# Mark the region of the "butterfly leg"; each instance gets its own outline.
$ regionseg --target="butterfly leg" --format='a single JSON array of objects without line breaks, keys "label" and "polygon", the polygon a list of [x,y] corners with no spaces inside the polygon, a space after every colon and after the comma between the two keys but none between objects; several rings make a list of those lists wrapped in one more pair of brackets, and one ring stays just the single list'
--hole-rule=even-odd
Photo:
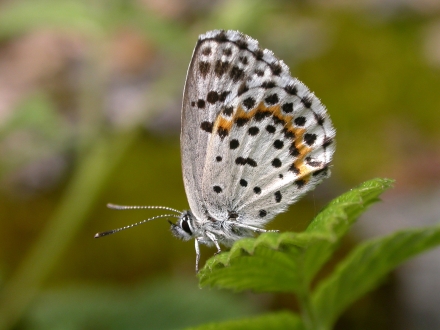
[{"label": "butterfly leg", "polygon": [[195,241],[196,260],[196,264],[195,269],[196,269],[196,273],[198,273],[199,269],[200,252],[200,250],[198,238],[196,238]]},{"label": "butterfly leg", "polygon": [[233,226],[245,229],[247,229],[251,230],[255,232],[261,233],[272,232],[279,232],[279,230],[267,230],[260,228],[248,225],[238,223],[234,222],[233,225]]},{"label": "butterfly leg", "polygon": [[210,232],[207,231],[206,234],[210,240],[214,243],[217,249],[217,252],[214,254],[216,255],[220,253],[221,253],[221,249],[217,240],[216,236]]}]

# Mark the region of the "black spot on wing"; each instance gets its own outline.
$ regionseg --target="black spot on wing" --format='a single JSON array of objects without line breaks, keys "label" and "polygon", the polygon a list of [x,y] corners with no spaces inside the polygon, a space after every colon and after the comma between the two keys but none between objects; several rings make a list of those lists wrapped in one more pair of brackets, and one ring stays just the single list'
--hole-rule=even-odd
[{"label": "black spot on wing", "polygon": [[245,117],[237,117],[235,121],[238,127],[241,127],[245,125],[250,119]]},{"label": "black spot on wing", "polygon": [[279,98],[277,94],[275,93],[273,94],[272,94],[266,97],[265,100],[266,104],[271,105],[277,104],[279,102]]},{"label": "black spot on wing", "polygon": [[247,160],[247,164],[252,167],[256,167],[257,166],[257,162],[253,159],[248,157]]},{"label": "black spot on wing", "polygon": [[316,120],[318,125],[322,126],[324,122],[325,118],[324,120],[324,117],[318,114],[314,113],[314,116]]},{"label": "black spot on wing", "polygon": [[292,113],[293,111],[293,103],[286,103],[282,105],[282,108],[283,112],[288,113]]},{"label": "black spot on wing", "polygon": [[262,121],[263,119],[268,117],[272,115],[273,114],[269,111],[258,110],[255,114],[254,119],[258,122]]},{"label": "black spot on wing", "polygon": [[238,66],[233,66],[230,72],[230,77],[235,83],[243,79],[244,77],[244,70],[239,68]]},{"label": "black spot on wing", "polygon": [[284,135],[284,136],[287,140],[291,140],[295,138],[295,133],[291,131],[286,127],[284,127],[282,131]]},{"label": "black spot on wing", "polygon": [[266,131],[272,134],[275,133],[276,129],[275,126],[271,125],[267,125],[266,127]]},{"label": "black spot on wing", "polygon": [[217,131],[218,134],[221,139],[223,140],[223,138],[227,136],[229,133],[230,132],[226,129],[222,127],[219,127]]},{"label": "black spot on wing", "polygon": [[304,126],[306,122],[306,118],[302,116],[295,118],[294,121],[295,125],[300,126],[300,127]]},{"label": "black spot on wing", "polygon": [[248,63],[248,58],[245,56],[241,56],[240,55],[239,60],[242,64],[247,65]]},{"label": "black spot on wing", "polygon": [[304,142],[309,146],[314,145],[312,144],[316,141],[317,135],[312,133],[307,133],[305,134],[304,135]]},{"label": "black spot on wing", "polygon": [[210,55],[212,51],[211,48],[211,47],[208,46],[202,49],[202,54],[206,56]]},{"label": "black spot on wing", "polygon": [[200,74],[201,74],[204,79],[209,72],[210,68],[210,64],[209,62],[205,62],[201,61],[200,63],[199,61],[199,68]]},{"label": "black spot on wing", "polygon": [[258,77],[260,77],[264,76],[264,71],[262,70],[257,69],[256,68],[255,73]]},{"label": "black spot on wing", "polygon": [[294,157],[298,157],[300,154],[300,153],[298,149],[295,144],[295,142],[292,142],[291,146],[289,148],[289,154]]},{"label": "black spot on wing", "polygon": [[228,71],[230,64],[228,61],[222,62],[224,61],[218,60],[217,60],[214,68],[214,72],[218,78],[222,76]]},{"label": "black spot on wing", "polygon": [[201,123],[200,128],[205,131],[209,133],[211,133],[213,128],[213,123],[211,122],[205,121]]},{"label": "black spot on wing", "polygon": [[303,97],[301,100],[301,101],[304,105],[306,108],[310,108],[312,105],[312,98],[310,97]]},{"label": "black spot on wing", "polygon": [[228,219],[237,219],[238,217],[239,216],[237,212],[230,210],[228,210]]},{"label": "black spot on wing", "polygon": [[246,41],[242,39],[240,39],[236,41],[235,44],[241,49],[247,49],[248,47],[248,45]]},{"label": "black spot on wing", "polygon": [[250,110],[254,107],[256,102],[254,98],[250,97],[249,97],[242,101],[243,106],[249,110]]},{"label": "black spot on wing", "polygon": [[275,115],[274,114],[272,118],[273,122],[277,125],[281,125],[284,126],[286,124],[284,120],[281,118],[279,118]]},{"label": "black spot on wing", "polygon": [[257,126],[253,126],[248,129],[248,134],[252,136],[254,136],[258,134],[259,132],[259,128]]},{"label": "black spot on wing", "polygon": [[275,62],[277,63],[273,63],[269,64],[270,67],[273,74],[277,76],[281,74],[282,70],[282,66],[279,63]]},{"label": "black spot on wing", "polygon": [[212,104],[216,103],[219,99],[220,96],[219,95],[216,91],[210,91],[207,95],[207,101]]},{"label": "black spot on wing", "polygon": [[279,158],[275,158],[271,161],[273,162],[271,163],[273,167],[278,168],[282,166],[282,163],[280,159]]},{"label": "black spot on wing", "polygon": [[299,188],[301,188],[306,184],[305,180],[301,179],[297,180],[293,183]]},{"label": "black spot on wing", "polygon": [[233,107],[231,106],[227,107],[226,107],[222,110],[222,114],[225,116],[230,117],[233,113]]},{"label": "black spot on wing", "polygon": [[278,149],[282,149],[284,145],[284,142],[280,140],[276,139],[278,140],[275,140],[273,144],[274,148]]},{"label": "black spot on wing", "polygon": [[236,139],[232,139],[230,142],[230,149],[237,149],[239,146],[240,145],[238,140]]},{"label": "black spot on wing", "polygon": [[257,49],[254,53],[255,56],[257,60],[259,60],[263,59],[264,55],[264,53],[262,49]]},{"label": "black spot on wing", "polygon": [[213,38],[220,43],[228,41],[228,39],[225,31],[223,30]]},{"label": "black spot on wing", "polygon": [[289,168],[289,172],[290,171],[298,175],[299,173],[300,175],[300,173],[299,169],[294,165],[296,164],[292,164]]},{"label": "black spot on wing", "polygon": [[298,91],[296,86],[292,85],[287,85],[284,89],[288,94],[293,95],[297,95],[297,93]]},{"label": "black spot on wing", "polygon": [[223,54],[228,57],[232,55],[232,49],[228,47],[229,48],[225,48],[223,51]]},{"label": "black spot on wing", "polygon": [[246,158],[244,158],[240,156],[241,157],[237,157],[235,161],[235,162],[237,165],[241,165],[243,166],[247,164],[247,162]]},{"label": "black spot on wing", "polygon": [[276,191],[278,192],[275,192],[274,197],[275,195],[275,201],[278,203],[280,203],[282,199],[282,195],[280,191]]},{"label": "black spot on wing", "polygon": [[262,83],[261,87],[265,89],[270,89],[276,86],[275,82],[273,81],[266,81]]},{"label": "black spot on wing", "polygon": [[251,158],[246,158],[239,156],[241,157],[237,157],[235,161],[236,164],[239,165],[243,166],[247,164],[252,167],[256,167],[257,165],[256,161]]}]

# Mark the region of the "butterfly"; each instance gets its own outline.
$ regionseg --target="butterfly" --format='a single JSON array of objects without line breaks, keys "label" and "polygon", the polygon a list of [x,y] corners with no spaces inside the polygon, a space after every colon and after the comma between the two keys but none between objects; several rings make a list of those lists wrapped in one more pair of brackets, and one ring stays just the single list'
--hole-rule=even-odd
[{"label": "butterfly", "polygon": [[200,252],[199,245],[204,244],[216,247],[217,253],[221,252],[220,244],[230,246],[239,239],[268,231],[263,226],[330,175],[329,165],[335,150],[335,130],[325,108],[317,97],[299,80],[291,76],[287,65],[269,50],[260,48],[258,41],[237,31],[212,30],[200,36],[194,50],[187,74],[183,98],[181,121],[181,156],[184,186],[190,209],[182,212],[168,207],[152,206],[121,206],[108,204],[113,209],[165,209],[174,213],[157,216],[122,228],[96,234],[95,237],[102,237],[158,218],[171,217],[179,218],[176,223],[170,222],[173,235],[185,241],[195,239],[196,271],[199,267]]}]

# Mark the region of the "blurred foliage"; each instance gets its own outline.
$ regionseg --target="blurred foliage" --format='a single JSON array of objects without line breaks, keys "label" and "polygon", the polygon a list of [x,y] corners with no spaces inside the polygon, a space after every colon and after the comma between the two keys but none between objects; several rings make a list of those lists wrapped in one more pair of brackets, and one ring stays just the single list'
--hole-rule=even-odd
[{"label": "blurred foliage", "polygon": [[[145,278],[164,277],[149,298],[159,301],[162,292],[171,292],[175,279],[193,278],[194,253],[192,244],[185,244],[170,237],[166,221],[153,222],[142,228],[96,241],[91,238],[95,232],[117,227],[154,215],[150,212],[118,212],[105,209],[106,203],[164,205],[182,209],[187,207],[181,178],[178,138],[181,96],[187,67],[198,35],[212,29],[237,29],[259,40],[261,46],[270,49],[290,66],[292,72],[319,96],[328,109],[337,131],[337,147],[332,178],[268,226],[285,231],[302,230],[324,204],[347,186],[373,176],[384,176],[397,178],[396,191],[417,192],[435,188],[440,177],[439,120],[440,96],[437,90],[440,83],[439,8],[427,1],[413,1],[342,3],[335,1],[174,0],[163,2],[151,0],[121,1],[16,0],[0,2],[0,281],[0,330],[18,324],[17,328],[49,327],[52,317],[67,326],[69,314],[78,307],[69,298],[73,286],[97,296],[108,289],[111,300],[117,300],[120,284],[135,288]],[[38,311],[36,302],[55,288],[59,294],[59,308],[42,321],[34,317]],[[178,311],[188,294],[170,296],[169,310]],[[120,304],[99,313],[101,319],[109,318]],[[219,319],[230,312],[227,304],[218,304]],[[262,304],[269,309],[276,305],[274,297],[264,297]],[[207,292],[204,300],[218,301],[217,293]],[[206,259],[213,251],[203,247],[202,257]],[[194,318],[181,326],[206,321]],[[97,287],[104,277],[109,289]],[[87,303],[100,305],[99,298],[91,298]],[[121,293],[128,305],[131,299],[127,293]],[[85,287],[83,281],[96,283]],[[186,284],[191,292],[195,284]],[[284,308],[296,308],[288,302]]]},{"label": "blurred foliage", "polygon": [[265,330],[287,329],[296,330],[300,330],[304,329],[302,323],[300,319],[297,315],[291,313],[285,312],[277,312],[251,318],[245,319],[235,320],[218,323],[214,323],[214,322],[197,327],[188,329],[205,330],[238,330],[242,329]]},{"label": "blurred foliage", "polygon": [[[282,233],[265,233],[256,238],[246,238],[235,243],[229,252],[214,256],[206,264],[199,274],[201,285],[229,289],[235,291],[252,290],[258,292],[288,292],[296,295],[300,304],[301,315],[292,314],[292,318],[301,317],[301,321],[296,320],[289,328],[315,330],[333,329],[336,321],[344,310],[363,295],[378,286],[386,274],[403,262],[418,254],[440,245],[440,225],[424,228],[402,230],[391,235],[366,241],[359,245],[344,259],[340,262],[329,276],[317,283],[316,288],[312,289],[312,281],[318,271],[340,244],[343,238],[362,212],[379,200],[379,196],[392,185],[392,180],[384,179],[375,179],[366,182],[333,200],[310,224],[305,232],[299,233],[288,232]],[[281,325],[286,315],[278,315],[264,321],[266,327],[276,329],[285,329],[286,325]],[[261,324],[256,317],[254,325],[250,326],[249,319],[242,320],[242,327],[249,329],[261,329]],[[212,328],[209,324],[196,329],[208,329]],[[222,327],[228,330],[227,322]]]},{"label": "blurred foliage", "polygon": [[[223,320],[252,315],[257,311],[256,306],[246,303],[243,299],[239,300],[228,294],[194,289],[194,281],[178,280],[165,278],[129,288],[99,285],[71,285],[47,290],[36,299],[31,309],[22,322],[22,326],[27,329],[103,329],[178,329],[187,326],[215,320]],[[176,304],[176,299],[186,302],[183,304]],[[218,305],[224,306],[219,310]]]}]

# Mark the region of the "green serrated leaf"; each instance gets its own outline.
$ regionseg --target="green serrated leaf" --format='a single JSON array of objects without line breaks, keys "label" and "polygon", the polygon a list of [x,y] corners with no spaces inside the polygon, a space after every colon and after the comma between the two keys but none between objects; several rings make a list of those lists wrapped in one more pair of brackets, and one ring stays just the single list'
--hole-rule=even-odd
[{"label": "green serrated leaf", "polygon": [[379,197],[383,192],[391,187],[394,181],[389,179],[376,178],[363,183],[357,187],[331,201],[327,207],[317,215],[305,231],[305,234],[309,234],[316,238],[316,234],[328,235],[328,239],[315,239],[309,246],[304,256],[304,276],[307,282],[311,281],[323,264],[328,260],[339,245],[341,239],[348,231],[362,213],[375,202],[379,201]]},{"label": "green serrated leaf", "polygon": [[378,201],[378,196],[391,187],[394,181],[390,179],[377,178],[365,182],[331,201],[315,218],[310,224],[306,230],[309,233],[316,232],[332,234],[340,236],[344,235],[351,225],[361,213],[372,204]]},{"label": "green serrated leaf", "polygon": [[304,329],[303,323],[297,315],[290,312],[282,312],[278,313],[274,313],[252,318],[225,322],[219,323],[214,323],[206,324],[198,327],[194,327],[187,329],[196,330],[239,330],[243,329],[256,330],[285,329],[300,330]]},{"label": "green serrated leaf", "polygon": [[215,286],[240,291],[249,289],[260,292],[292,292],[301,294],[308,289],[310,282],[317,271],[330,256],[338,244],[340,239],[354,222],[357,216],[361,214],[386,188],[390,187],[392,181],[385,179],[376,179],[367,182],[334,200],[316,218],[308,231],[301,233],[265,233],[256,238],[243,239],[235,243],[230,251],[213,257],[209,260],[199,274],[201,286]]},{"label": "green serrated leaf", "polygon": [[297,234],[293,233],[286,233],[282,234],[274,233],[261,234],[257,239],[245,239],[241,240],[234,245],[230,252],[223,253],[210,259],[199,273],[201,287],[208,285],[232,289],[236,291],[240,291],[250,289],[261,292],[286,291],[297,291],[300,283],[298,264],[295,259],[300,258],[302,241],[301,239],[297,239]]},{"label": "green serrated leaf", "polygon": [[398,232],[382,238],[372,240],[360,245],[343,261],[339,265],[332,275],[326,279],[318,286],[313,295],[312,300],[312,305],[316,316],[323,326],[323,328],[329,328],[346,308],[350,304],[372,289],[376,287],[385,274],[386,274],[398,265],[415,255],[440,244],[440,226],[430,228],[412,229]]}]

